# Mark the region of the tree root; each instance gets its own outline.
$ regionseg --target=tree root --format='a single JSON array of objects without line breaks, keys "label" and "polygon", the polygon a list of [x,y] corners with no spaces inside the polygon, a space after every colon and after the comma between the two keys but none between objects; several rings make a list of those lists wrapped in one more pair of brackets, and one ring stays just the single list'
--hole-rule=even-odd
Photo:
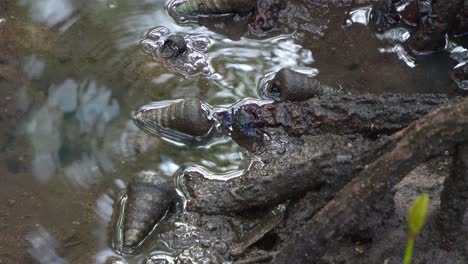
[{"label": "tree root", "polygon": [[405,127],[411,122],[421,117],[432,110],[447,102],[447,96],[434,94],[410,96],[400,95],[383,95],[379,96],[371,95],[347,96],[325,96],[314,98],[301,102],[285,102],[263,105],[257,112],[259,119],[269,127],[283,127],[290,135],[299,136],[304,134],[313,135],[326,133],[341,134],[358,134],[371,135],[390,134],[400,130]]},{"label": "tree root", "polygon": [[454,162],[450,176],[445,179],[444,188],[441,194],[441,208],[438,215],[437,221],[439,229],[442,238],[441,245],[449,250],[455,243],[454,239],[456,234],[463,225],[463,218],[468,206],[468,144],[464,143],[457,146],[456,152],[454,154]]},{"label": "tree root", "polygon": [[[191,197],[187,206],[188,210],[212,214],[226,214],[248,210],[254,208],[271,207],[287,200],[303,196],[308,191],[321,189],[330,192],[336,192],[364,167],[390,147],[384,137],[374,142],[367,142],[361,138],[348,141],[323,135],[335,134],[340,135],[392,133],[399,130],[447,101],[446,96],[430,95],[409,96],[393,95],[376,96],[366,95],[364,96],[326,96],[296,103],[287,102],[261,106],[257,111],[259,118],[267,122],[269,126],[282,126],[286,131],[295,135],[304,133],[316,136],[289,148],[287,160],[280,155],[286,151],[275,147],[280,140],[274,138],[267,144],[265,152],[274,153],[274,158],[261,161],[268,164],[259,169],[252,168],[241,177],[226,181],[220,181],[207,179],[197,172],[189,172],[185,175],[186,185]],[[328,148],[325,152],[324,147],[330,140],[336,143]],[[307,144],[315,144],[319,146],[306,149]],[[319,202],[327,202],[330,196],[326,196]],[[374,144],[379,144],[381,148],[370,148]],[[307,153],[313,153],[313,157],[306,157]],[[302,153],[298,153],[297,149],[305,149]],[[283,145],[292,145],[291,140]]]},{"label": "tree root", "polygon": [[386,144],[375,147],[374,152],[383,152],[349,183],[337,193],[335,197],[298,231],[293,235],[291,240],[280,249],[274,259],[272,263],[316,263],[326,250],[328,242],[341,236],[353,225],[366,220],[362,217],[380,202],[378,197],[387,193],[413,169],[420,163],[454,148],[459,144],[468,141],[468,98],[456,100],[433,111],[401,131],[391,136]]}]

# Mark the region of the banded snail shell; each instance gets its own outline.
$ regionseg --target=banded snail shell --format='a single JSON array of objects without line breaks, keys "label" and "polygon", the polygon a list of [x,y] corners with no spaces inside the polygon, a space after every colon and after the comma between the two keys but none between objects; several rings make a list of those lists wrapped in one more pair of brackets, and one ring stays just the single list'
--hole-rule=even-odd
[{"label": "banded snail shell", "polygon": [[312,97],[323,95],[327,92],[326,91],[318,80],[305,74],[288,69],[284,68],[277,72],[270,85],[267,90],[267,96],[275,98],[281,101],[299,101],[306,100]]},{"label": "banded snail shell", "polygon": [[127,187],[127,199],[124,218],[124,238],[123,242],[125,247],[134,247],[139,245],[166,213],[170,206],[177,196],[175,186],[171,178],[164,176],[152,171],[142,171],[135,176]]},{"label": "banded snail shell", "polygon": [[197,99],[190,99],[156,102],[147,105],[142,107],[134,114],[133,119],[138,126],[150,132],[158,134],[163,134],[167,136],[185,139],[196,139],[207,136],[213,127],[213,123],[207,116],[206,110],[203,107],[201,102]]},{"label": "banded snail shell", "polygon": [[180,14],[190,15],[199,14],[214,14],[237,13],[247,13],[253,10],[256,4],[256,0],[187,0],[176,6],[176,12]]}]

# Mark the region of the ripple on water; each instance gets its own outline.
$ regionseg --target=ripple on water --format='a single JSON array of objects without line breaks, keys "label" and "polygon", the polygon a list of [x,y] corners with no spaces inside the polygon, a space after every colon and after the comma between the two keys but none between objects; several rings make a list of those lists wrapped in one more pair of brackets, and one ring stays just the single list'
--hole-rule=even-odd
[{"label": "ripple on water", "polygon": [[[30,111],[26,126],[26,133],[32,146],[33,166],[33,177],[47,182],[53,176],[63,177],[80,188],[90,188],[91,184],[102,182],[106,175],[119,176],[121,187],[128,178],[134,162],[143,167],[152,167],[168,175],[178,175],[175,171],[189,168],[198,170],[211,179],[225,180],[237,177],[243,173],[244,168],[239,168],[244,159],[242,150],[227,137],[218,137],[201,146],[190,148],[183,144],[174,146],[137,128],[129,118],[131,108],[149,101],[147,90],[154,89],[160,91],[153,99],[161,100],[185,97],[189,94],[199,98],[211,105],[224,106],[230,105],[246,97],[258,97],[257,88],[261,77],[285,67],[314,74],[312,52],[295,44],[295,35],[284,35],[262,40],[241,39],[237,42],[231,41],[202,27],[177,26],[165,12],[163,1],[154,0],[126,1],[99,1],[85,3],[74,0],[65,0],[61,3],[67,5],[62,14],[37,5],[37,1],[21,0],[34,21],[59,28],[62,35],[63,42],[70,54],[56,65],[48,59],[34,55],[25,59],[25,70],[29,79],[40,85],[46,84],[45,101],[41,104],[24,103]],[[139,44],[149,29],[162,24],[171,32],[191,35],[193,48],[205,52],[211,60],[212,72],[206,76],[187,77],[165,68],[163,64],[144,55]],[[107,245],[108,226],[117,194],[101,194],[98,199],[96,213],[99,223],[86,231],[98,233],[100,251],[95,255],[97,263],[143,263],[158,263],[161,258],[169,262],[178,256],[160,244],[162,240],[151,241],[156,245],[137,257],[120,256]],[[187,250],[189,245],[183,243],[184,236],[190,236],[189,241],[196,241],[197,232],[193,231],[197,217],[191,216],[191,222],[184,227],[184,214],[174,220],[179,226],[180,237],[174,240],[167,236],[164,240],[178,244],[179,259],[202,259],[202,248]],[[21,95],[26,103],[34,100],[26,91]],[[149,64],[150,71],[143,72]]]},{"label": "ripple on water", "polygon": [[210,38],[199,35],[192,35],[180,33],[170,33],[169,29],[165,27],[158,27],[149,31],[146,38],[141,43],[144,52],[152,55],[155,60],[163,62],[169,69],[173,70],[185,75],[193,76],[201,74],[204,75],[209,75],[213,73],[206,52],[211,44]]}]

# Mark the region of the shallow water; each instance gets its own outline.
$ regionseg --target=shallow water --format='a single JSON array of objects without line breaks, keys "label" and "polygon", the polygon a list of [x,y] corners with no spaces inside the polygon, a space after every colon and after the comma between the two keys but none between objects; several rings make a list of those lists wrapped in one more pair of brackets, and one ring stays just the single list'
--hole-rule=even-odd
[{"label": "shallow water", "polygon": [[[271,36],[260,40],[244,39],[233,41],[199,26],[178,26],[166,12],[163,0],[101,0],[97,1],[51,0],[20,0],[0,2],[0,27],[6,28],[3,45],[18,46],[16,54],[1,55],[14,57],[17,81],[0,82],[2,102],[1,135],[0,198],[0,263],[103,263],[119,255],[112,248],[113,229],[109,226],[114,205],[129,180],[141,169],[157,170],[170,177],[180,168],[195,164],[223,177],[232,177],[240,171],[239,165],[245,157],[245,152],[228,138],[214,138],[208,145],[195,148],[167,141],[142,132],[131,121],[131,112],[144,104],[155,101],[195,97],[212,106],[228,106],[247,97],[258,98],[263,77],[284,67],[316,75],[321,81],[350,93],[425,92],[452,93],[453,86],[446,72],[458,63],[446,55],[417,58],[416,67],[410,68],[394,54],[384,54],[378,50],[391,46],[361,25],[353,25],[344,32],[341,23],[331,24],[324,37],[310,39],[296,34]],[[140,45],[149,30],[162,25],[172,31],[209,37],[212,43],[207,53],[213,70],[213,75],[185,76],[166,67],[143,52]],[[125,257],[128,263],[137,263],[142,257]],[[156,242],[143,256],[159,249]],[[297,44],[303,42],[304,48]]]}]

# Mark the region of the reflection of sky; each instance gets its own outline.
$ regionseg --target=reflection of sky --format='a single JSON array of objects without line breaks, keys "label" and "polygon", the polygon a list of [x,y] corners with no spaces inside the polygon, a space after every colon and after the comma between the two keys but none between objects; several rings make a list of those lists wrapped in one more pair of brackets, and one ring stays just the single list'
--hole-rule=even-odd
[{"label": "reflection of sky", "polygon": [[239,41],[233,41],[225,38],[218,34],[203,31],[202,35],[210,37],[213,43],[212,47],[208,51],[208,55],[215,73],[208,78],[209,87],[193,87],[195,78],[185,78],[181,74],[165,69],[165,72],[154,76],[153,83],[160,85],[171,85],[172,89],[171,98],[178,98],[198,96],[198,94],[189,94],[199,89],[210,89],[202,99],[206,103],[213,105],[221,104],[225,105],[234,103],[246,97],[260,97],[257,93],[257,89],[260,79],[269,73],[277,71],[282,68],[286,68],[302,72],[311,75],[316,75],[318,70],[310,67],[314,60],[311,51],[303,48],[295,42],[293,35],[284,35],[265,40],[259,40],[243,39]]},{"label": "reflection of sky", "polygon": [[41,78],[43,74],[46,67],[46,63],[36,56],[32,55],[32,56],[27,57],[24,62],[23,70],[26,77],[30,80],[37,80]]},{"label": "reflection of sky", "polygon": [[[403,28],[392,28],[382,33],[376,33],[377,38],[383,41],[393,44],[393,46],[384,48],[379,48],[379,52],[384,53],[393,53],[397,55],[399,59],[403,61],[408,67],[413,68],[416,66],[415,60],[416,59],[409,55],[401,44],[407,40],[410,36],[409,31]],[[350,19],[347,20],[347,25],[350,26],[354,23],[368,25],[370,21],[372,9],[372,5],[355,9],[350,12]],[[402,3],[402,5],[398,7],[398,11],[402,11],[404,7],[407,3]]]},{"label": "reflection of sky", "polygon": [[[59,84],[50,86],[47,102],[37,111],[33,112],[30,120],[27,125],[27,131],[34,150],[34,156],[32,166],[33,175],[40,180],[45,180],[56,173],[61,166],[64,154],[59,152],[65,147],[72,149],[86,143],[80,143],[80,137],[86,138],[91,143],[93,138],[100,135],[102,137],[107,124],[119,115],[119,106],[116,100],[111,97],[111,91],[105,87],[99,87],[95,81],[87,81],[80,83],[72,79],[68,79]],[[68,164],[64,170],[65,175],[81,185],[92,183],[95,179],[101,175],[96,153],[82,153],[81,157]],[[70,146],[64,146],[64,140],[70,138],[76,141]],[[67,115],[72,115],[71,120]],[[72,129],[75,125],[78,129]]]},{"label": "reflection of sky", "polygon": [[58,242],[42,227],[40,225],[36,230],[27,235],[27,239],[29,243],[28,253],[35,261],[35,263],[44,264],[64,264],[68,262],[57,254],[57,249],[59,246]]},{"label": "reflection of sky", "polygon": [[57,24],[66,20],[73,13],[74,9],[73,5],[71,0],[19,0],[20,5],[28,6],[31,17],[34,21],[47,24],[49,26],[53,26]]},{"label": "reflection of sky", "polygon": [[216,98],[228,97],[231,102],[237,101],[246,97],[259,97],[256,93],[260,78],[269,73],[278,71],[282,68],[286,68],[310,74],[317,74],[317,70],[310,67],[314,60],[311,51],[303,48],[295,43],[293,36],[289,35],[284,35],[265,40],[251,40],[243,39],[240,41],[234,41],[220,38],[219,36],[213,47],[209,52],[215,71],[219,76],[214,80],[219,89],[219,92],[213,93],[207,101],[216,100],[220,100]]}]

